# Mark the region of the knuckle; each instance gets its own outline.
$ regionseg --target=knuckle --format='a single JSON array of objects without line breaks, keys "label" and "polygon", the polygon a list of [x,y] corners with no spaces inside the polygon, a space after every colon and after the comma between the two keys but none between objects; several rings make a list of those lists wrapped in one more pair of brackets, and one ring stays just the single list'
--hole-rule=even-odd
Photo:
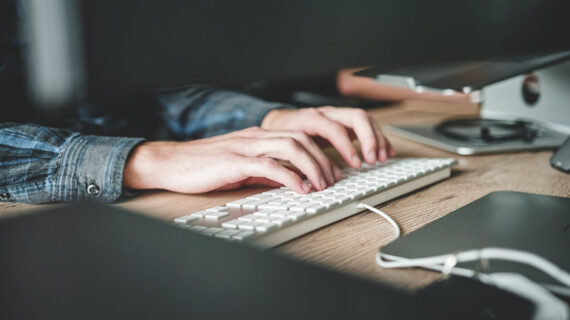
[{"label": "knuckle", "polygon": [[298,149],[299,145],[298,141],[295,138],[291,137],[282,137],[284,138],[280,138],[282,142],[284,147],[290,150],[294,150]]},{"label": "knuckle", "polygon": [[343,136],[347,134],[346,129],[341,125],[335,122],[331,122],[331,131],[336,135],[343,135]]},{"label": "knuckle", "polygon": [[304,113],[308,116],[315,116],[319,114],[319,112],[316,108],[312,107],[308,108],[303,109],[303,113]]},{"label": "knuckle", "polygon": [[323,111],[329,111],[334,109],[337,108],[332,106],[326,105],[328,106],[323,106],[318,108],[318,110]]},{"label": "knuckle", "polygon": [[256,132],[258,131],[262,131],[263,129],[261,127],[257,126],[254,126],[250,127],[244,130]]},{"label": "knuckle", "polygon": [[242,158],[232,153],[223,153],[219,155],[222,162],[231,163],[236,163],[241,162]]},{"label": "knuckle", "polygon": [[301,142],[308,142],[310,139],[308,135],[306,133],[302,132],[297,132],[295,135],[295,139]]},{"label": "knuckle", "polygon": [[265,168],[272,170],[279,166],[278,162],[274,159],[265,157],[267,158],[256,158],[259,164]]},{"label": "knuckle", "polygon": [[353,111],[355,115],[361,118],[368,118],[368,116],[367,112],[363,109],[359,108],[354,108]]}]

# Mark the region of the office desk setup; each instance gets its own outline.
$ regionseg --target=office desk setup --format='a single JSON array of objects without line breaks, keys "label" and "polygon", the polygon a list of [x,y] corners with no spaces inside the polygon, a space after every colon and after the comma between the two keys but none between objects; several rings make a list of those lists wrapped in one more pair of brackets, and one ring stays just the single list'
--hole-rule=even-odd
[{"label": "office desk setup", "polygon": [[[447,179],[387,202],[378,206],[398,223],[405,235],[462,207],[494,191],[506,190],[564,197],[570,197],[570,179],[568,175],[551,168],[548,161],[553,151],[538,151],[469,156],[459,156],[395,136],[391,132],[384,130],[400,157],[455,158],[458,163],[453,167],[451,177]],[[412,291],[426,286],[442,276],[440,273],[416,268],[400,269],[383,269],[376,264],[374,258],[380,247],[390,242],[394,234],[389,223],[367,210],[285,243],[271,250],[289,257],[358,277]],[[216,192],[200,195],[187,195],[161,191],[150,191],[133,198],[114,205],[168,222],[185,214],[219,205],[267,190],[267,188],[253,187],[232,191]],[[407,101],[395,105],[368,110],[370,114],[381,126],[436,123],[446,118],[459,115],[478,115],[477,105],[415,101]],[[0,203],[0,218],[58,205],[31,205]],[[340,159],[339,155],[327,149],[328,154],[335,159]]]}]

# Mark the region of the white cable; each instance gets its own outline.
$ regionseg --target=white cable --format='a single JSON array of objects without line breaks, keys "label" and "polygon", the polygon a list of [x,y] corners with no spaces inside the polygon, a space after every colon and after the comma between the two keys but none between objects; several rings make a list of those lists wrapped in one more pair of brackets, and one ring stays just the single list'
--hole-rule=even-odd
[{"label": "white cable", "polygon": [[[380,251],[376,256],[376,260],[379,265],[385,268],[394,268],[421,267],[460,276],[469,277],[477,276],[482,281],[487,283],[492,282],[493,274],[478,273],[469,269],[456,267],[457,264],[465,262],[491,260],[501,260],[525,264],[541,271],[570,288],[570,274],[549,261],[533,253],[511,249],[503,248],[494,248],[490,247],[481,249],[463,251],[453,254],[447,254],[422,258],[410,259],[383,254]],[[390,223],[395,231],[395,236],[392,240],[399,238],[401,233],[400,229],[396,222],[389,216],[380,210],[364,203],[358,203],[356,208],[365,208],[378,214]],[[388,262],[382,258],[385,256],[392,260]]]},{"label": "white cable", "polygon": [[[489,259],[510,261],[528,265],[540,270],[570,288],[570,274],[555,265],[549,261],[533,253],[503,248],[484,248],[477,250],[471,250],[450,254],[414,259],[401,258],[394,261],[387,261],[383,259],[382,253],[378,253],[376,259],[378,264],[385,268],[423,267],[431,269],[442,270],[445,263],[450,257],[454,257],[458,263]],[[476,273],[472,270],[460,268],[451,268],[450,273],[469,277],[473,277]]]},{"label": "white cable", "polygon": [[365,208],[369,210],[378,214],[386,220],[391,224],[395,231],[395,237],[391,240],[394,240],[400,237],[401,232],[399,227],[395,221],[389,216],[387,214],[376,208],[371,206],[364,203],[358,203],[356,208]]}]

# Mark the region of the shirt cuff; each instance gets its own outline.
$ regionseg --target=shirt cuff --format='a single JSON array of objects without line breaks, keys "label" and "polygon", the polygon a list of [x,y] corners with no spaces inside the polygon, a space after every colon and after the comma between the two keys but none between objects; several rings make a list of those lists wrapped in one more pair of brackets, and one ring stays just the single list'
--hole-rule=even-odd
[{"label": "shirt cuff", "polygon": [[123,194],[123,173],[126,161],[133,148],[145,140],[141,138],[107,137],[97,136],[77,136],[70,139],[62,147],[63,152],[59,154],[53,176],[52,193],[53,201],[60,202],[83,200],[95,200],[105,202],[113,202]]}]

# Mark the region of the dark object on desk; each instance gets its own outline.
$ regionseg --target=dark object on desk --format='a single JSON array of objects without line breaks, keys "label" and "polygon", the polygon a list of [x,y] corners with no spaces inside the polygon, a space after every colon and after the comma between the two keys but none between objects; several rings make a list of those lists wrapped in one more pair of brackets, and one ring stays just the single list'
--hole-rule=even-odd
[{"label": "dark object on desk", "polygon": [[532,143],[538,134],[538,129],[535,124],[525,121],[514,121],[493,119],[471,118],[453,119],[444,121],[435,127],[436,132],[452,139],[470,143],[477,143],[484,144],[501,143],[506,141],[521,140],[528,143]]},{"label": "dark object on desk", "polygon": [[2,266],[0,277],[0,319],[56,318],[61,319],[225,319],[229,317],[237,319],[372,318],[412,319],[421,315],[419,302],[410,295],[294,261],[278,255],[204,236],[146,217],[114,208],[90,204],[66,207],[7,220],[0,223],[0,259]]},{"label": "dark object on desk", "polygon": [[[466,305],[453,301],[453,297],[464,298],[466,293],[456,295],[444,288],[427,291],[429,304],[424,303],[425,295],[416,296],[289,259],[279,255],[207,237],[146,217],[115,208],[92,204],[74,205],[0,221],[0,260],[2,264],[0,275],[0,320],[46,318],[69,319],[225,319],[229,317],[237,319],[351,319],[368,318],[372,319],[463,318],[479,313],[480,310],[458,309]],[[492,287],[494,302],[482,300],[481,304],[494,306],[499,319],[509,319],[514,313],[524,319],[529,303]],[[455,287],[449,290],[472,290],[470,285]],[[442,304],[443,308],[434,308],[433,303]]]},{"label": "dark object on desk", "polygon": [[487,119],[482,118],[468,120],[462,119],[458,120],[454,119],[447,120],[437,125],[387,126],[388,130],[402,137],[420,142],[430,146],[438,148],[461,155],[469,155],[532,150],[553,149],[559,146],[564,140],[566,136],[561,133],[529,121]]},{"label": "dark object on desk", "polygon": [[[437,281],[418,292],[424,304],[429,306],[434,314],[441,314],[443,319],[479,320],[488,319],[532,319],[535,312],[535,308],[533,304],[515,295],[505,295],[503,291],[491,286],[486,285],[479,281],[457,276],[453,276],[447,279]],[[468,313],[462,310],[470,310]]]},{"label": "dark object on desk", "polygon": [[550,162],[553,167],[563,172],[570,173],[570,135],[553,155],[550,159]]},{"label": "dark object on desk", "polygon": [[[499,247],[525,251],[539,255],[565,270],[570,270],[570,205],[570,198],[566,198],[507,191],[498,191],[489,194],[381,248],[382,253],[394,256],[409,258],[417,258],[426,257],[488,247]],[[515,272],[526,276],[534,281],[559,285],[559,283],[543,273],[528,266],[510,262],[492,260],[488,272]],[[457,266],[478,270],[482,267],[477,263],[460,264]]]}]

